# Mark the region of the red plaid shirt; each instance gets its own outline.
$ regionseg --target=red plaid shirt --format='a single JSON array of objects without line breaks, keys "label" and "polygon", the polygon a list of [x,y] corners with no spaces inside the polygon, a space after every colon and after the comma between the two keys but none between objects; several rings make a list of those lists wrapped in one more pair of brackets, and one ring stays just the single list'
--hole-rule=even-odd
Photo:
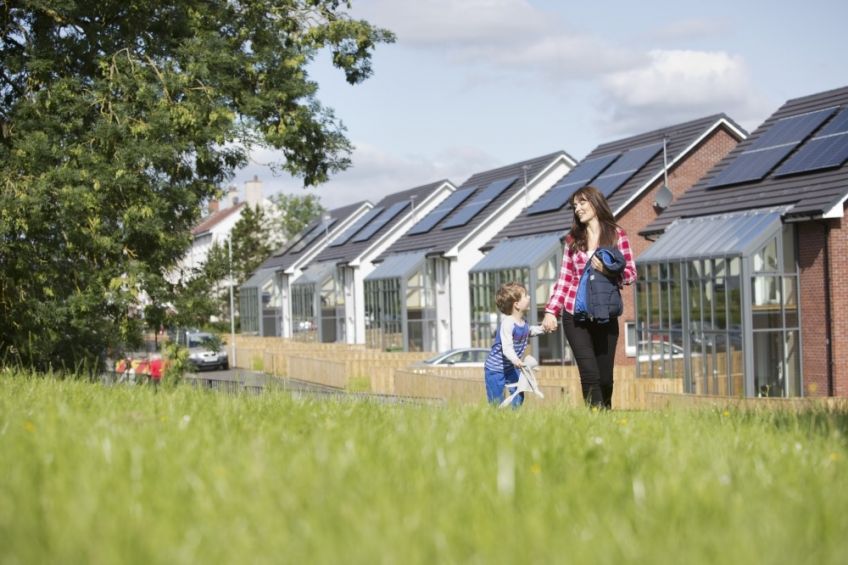
[{"label": "red plaid shirt", "polygon": [[[580,279],[590,256],[582,251],[574,251],[566,244],[560,275],[554,287],[550,298],[546,306],[545,311],[558,316],[562,313],[563,308],[573,315],[575,306],[577,292]],[[618,229],[618,241],[617,246],[624,256],[626,266],[620,276],[620,285],[628,285],[636,281],[636,270],[632,252],[627,235],[622,229]]]}]

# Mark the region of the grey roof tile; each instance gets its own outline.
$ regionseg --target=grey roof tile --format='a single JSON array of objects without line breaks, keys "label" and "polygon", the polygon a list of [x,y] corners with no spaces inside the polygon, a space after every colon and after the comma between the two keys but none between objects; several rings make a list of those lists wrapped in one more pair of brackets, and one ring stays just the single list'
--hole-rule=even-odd
[{"label": "grey roof tile", "polygon": [[[314,259],[319,262],[330,261],[337,263],[347,263],[357,258],[385,233],[391,230],[393,226],[407,219],[412,212],[412,207],[407,207],[404,211],[381,228],[366,241],[356,242],[354,236],[346,244],[334,247],[329,246]],[[417,206],[424,201],[435,191],[446,183],[450,184],[450,180],[445,179],[389,195],[375,205],[387,209],[395,203],[409,201],[414,198]]]},{"label": "grey roof tile", "polygon": [[689,190],[643,230],[641,234],[655,234],[663,231],[677,218],[693,217],[745,210],[791,205],[791,209],[784,214],[784,218],[796,216],[815,216],[823,214],[845,199],[848,194],[848,163],[834,169],[815,171],[777,178],[770,173],[762,180],[731,186],[708,188],[711,180],[761,137],[772,124],[782,118],[835,106],[845,107],[848,103],[848,86],[787,101],[744,141],[742,142]]},{"label": "grey roof tile", "polygon": [[458,243],[478,226],[491,220],[493,211],[523,188],[524,166],[528,166],[527,173],[528,182],[558,159],[565,157],[573,162],[572,158],[562,150],[553,153],[494,169],[474,174],[457,189],[475,188],[475,192],[465,202],[470,202],[493,181],[513,177],[518,178],[509,188],[491,202],[464,226],[444,229],[441,226],[462,209],[462,205],[444,218],[430,232],[414,235],[407,234],[392,245],[381,257],[392,254],[427,249],[434,254],[443,254]]},{"label": "grey roof tile", "polygon": [[[743,133],[744,129],[724,114],[716,114],[694,120],[602,144],[598,146],[583,159],[585,160],[662,141],[663,137],[667,135],[667,159],[670,166],[701,137],[717,126],[724,120]],[[564,236],[570,228],[573,216],[572,209],[567,205],[555,211],[529,215],[525,213],[519,216],[487,244],[483,249],[489,249],[504,239],[546,233],[555,233]],[[608,199],[611,209],[615,212],[627,203],[644,188],[647,183],[663,170],[664,164],[662,152],[650,160],[630,179],[615,191]]]},{"label": "grey roof tile", "polygon": [[[322,236],[315,239],[311,244],[300,250],[296,251],[292,249],[300,238],[323,221],[319,218],[309,224],[300,235],[294,238],[259,266],[260,269],[273,268],[277,270],[285,270],[292,266],[307,253],[318,246],[326,245],[326,237]],[[333,221],[329,231],[332,235],[338,235],[332,230],[337,230],[341,224],[369,202],[362,201],[357,203],[334,209],[328,212]]]}]

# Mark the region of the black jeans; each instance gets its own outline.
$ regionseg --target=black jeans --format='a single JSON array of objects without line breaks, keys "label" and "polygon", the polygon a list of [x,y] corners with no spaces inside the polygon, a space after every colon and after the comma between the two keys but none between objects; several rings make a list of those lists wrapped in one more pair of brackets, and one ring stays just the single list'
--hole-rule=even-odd
[{"label": "black jeans", "polygon": [[604,324],[586,321],[575,321],[572,314],[564,311],[562,320],[566,336],[578,366],[584,400],[588,405],[610,409],[614,383],[613,374],[615,352],[619,334],[618,318],[614,318]]}]

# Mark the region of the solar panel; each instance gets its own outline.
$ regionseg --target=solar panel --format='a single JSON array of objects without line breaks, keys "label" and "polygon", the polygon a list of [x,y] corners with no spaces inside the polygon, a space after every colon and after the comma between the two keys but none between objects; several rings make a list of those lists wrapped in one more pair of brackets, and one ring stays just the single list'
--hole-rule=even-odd
[{"label": "solar panel", "polygon": [[613,164],[590,183],[602,192],[605,197],[609,197],[612,193],[625,183],[650,160],[662,150],[663,144],[660,142],[631,149],[627,151]]},{"label": "solar panel", "polygon": [[436,224],[449,214],[472,194],[478,187],[471,187],[464,189],[458,190],[453,193],[414,226],[409,230],[408,235],[415,235],[429,232]]},{"label": "solar panel", "polygon": [[710,188],[718,187],[761,179],[780,161],[793,150],[794,146],[781,145],[754,151],[747,151],[741,154],[732,162],[730,166],[717,176],[710,185]]},{"label": "solar panel", "polygon": [[283,255],[292,251],[297,244],[305,238],[307,234],[311,232],[313,229],[319,225],[321,220],[320,219],[309,223],[305,228],[289,241],[288,240],[287,245],[284,250],[280,255]]},{"label": "solar panel", "polygon": [[329,245],[332,247],[337,247],[345,244],[352,237],[376,217],[383,212],[383,207],[375,207],[370,210],[364,215],[359,218],[355,223],[346,230]]},{"label": "solar panel", "polygon": [[443,224],[443,228],[447,229],[462,226],[466,224],[491,201],[486,200],[476,200],[468,204],[454,216],[452,217]]},{"label": "solar panel", "polygon": [[519,178],[517,177],[512,177],[507,179],[500,179],[492,182],[469,203],[465,205],[462,209],[444,223],[443,228],[451,228],[465,225],[478,213],[487,205],[501,194]]},{"label": "solar panel", "polygon": [[602,172],[620,156],[621,152],[618,152],[589,159],[585,159],[560,180],[557,184],[526,210],[529,215],[559,210],[566,204],[574,192],[592,181],[598,174]]},{"label": "solar panel", "polygon": [[290,251],[292,253],[298,253],[313,242],[318,237],[329,230],[329,229],[336,221],[335,217],[326,223],[320,223],[317,225],[310,231],[299,241],[294,245]]},{"label": "solar panel", "polygon": [[848,107],[845,107],[815,136],[818,137],[848,132]]},{"label": "solar panel", "polygon": [[814,137],[808,141],[788,160],[776,170],[775,176],[779,176],[824,169],[842,166],[848,158],[848,108],[845,108]]},{"label": "solar panel", "polygon": [[709,187],[713,188],[762,179],[785,157],[828,118],[836,112],[834,107],[784,118],[777,121],[770,127],[748,148],[737,156],[728,166],[712,179]]},{"label": "solar panel", "polygon": [[496,180],[490,183],[485,190],[480,193],[475,199],[476,200],[488,199],[490,201],[496,198],[501,194],[519,178],[518,176]]},{"label": "solar panel", "polygon": [[353,242],[362,242],[368,240],[384,226],[411,204],[408,200],[401,202],[397,202],[387,209],[364,229],[354,238]]}]

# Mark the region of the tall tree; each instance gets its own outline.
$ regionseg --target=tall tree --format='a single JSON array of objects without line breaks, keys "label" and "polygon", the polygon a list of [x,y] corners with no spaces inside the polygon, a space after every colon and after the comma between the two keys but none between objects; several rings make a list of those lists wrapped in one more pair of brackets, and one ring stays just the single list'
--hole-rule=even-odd
[{"label": "tall tree", "polygon": [[313,194],[302,195],[294,195],[279,193],[271,197],[277,209],[278,217],[275,223],[274,233],[279,238],[278,242],[287,241],[302,231],[311,222],[323,213],[324,209],[320,202],[320,197]]},{"label": "tall tree", "polygon": [[19,0],[0,6],[0,359],[12,359],[35,368],[95,366],[103,351],[138,331],[128,312],[141,291],[163,288],[162,276],[186,249],[202,203],[243,164],[252,145],[262,143],[281,151],[279,166],[314,186],[349,165],[350,146],[340,122],[316,100],[317,85],[307,77],[306,66],[322,48],[331,50],[333,62],[353,85],[371,75],[371,54],[377,43],[392,41],[391,33],[345,15],[350,3],[333,0],[56,0]]}]

